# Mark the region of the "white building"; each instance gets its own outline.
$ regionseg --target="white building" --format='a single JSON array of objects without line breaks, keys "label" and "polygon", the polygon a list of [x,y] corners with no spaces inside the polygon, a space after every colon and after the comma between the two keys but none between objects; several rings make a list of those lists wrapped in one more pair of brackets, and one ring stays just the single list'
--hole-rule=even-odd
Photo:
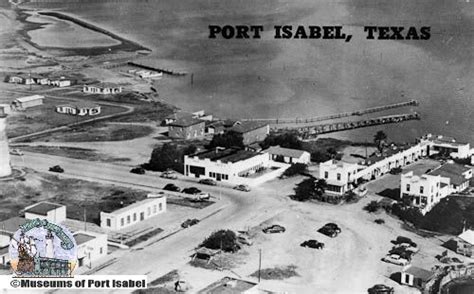
[{"label": "white building", "polygon": [[389,172],[391,169],[405,166],[416,161],[422,157],[427,156],[428,147],[428,143],[423,142],[413,145],[391,146],[387,148],[381,153],[377,153],[362,161],[358,164],[332,160],[326,162],[320,163],[320,178],[325,179],[328,184],[327,192],[341,195],[353,188],[353,184],[356,183],[362,179],[367,180],[373,180]]},{"label": "white building", "polygon": [[71,86],[72,84],[72,80],[63,76],[59,76],[61,77],[49,77],[47,80],[47,84],[53,86],[60,87],[64,87]]},{"label": "white building", "polygon": [[42,105],[44,100],[45,96],[41,95],[34,95],[30,96],[22,97],[15,99],[12,103],[12,108],[15,109],[25,109],[31,107]]},{"label": "white building", "polygon": [[453,158],[458,158],[462,159],[469,158],[473,154],[473,150],[471,150],[469,143],[465,143],[457,142],[454,138],[441,135],[435,135],[429,134],[424,136],[419,140],[422,142],[428,142],[430,146],[429,149],[429,155],[439,154],[443,154],[449,156]]},{"label": "white building", "polygon": [[425,214],[429,211],[443,198],[453,193],[460,192],[468,187],[469,187],[469,181],[472,177],[472,170],[468,167],[453,163],[447,163],[421,176],[416,176],[413,172],[409,172],[401,176],[400,189],[400,199],[409,198],[411,201],[411,205],[419,208],[421,213]]},{"label": "white building", "polygon": [[24,210],[26,219],[45,219],[53,223],[60,223],[66,220],[66,206],[45,201],[44,201],[26,207]]},{"label": "white building", "polygon": [[407,285],[413,287],[419,288],[420,289],[424,289],[425,285],[434,277],[434,273],[430,271],[414,266],[410,266],[406,268],[401,272],[401,279],[400,283],[403,285]]},{"label": "white building", "polygon": [[265,169],[270,165],[269,155],[265,153],[237,149],[231,148],[225,149],[217,147],[215,150],[207,151],[197,154],[186,156],[184,160],[185,176],[200,178],[210,178],[219,181],[223,181],[234,184],[248,184],[253,185],[248,180],[252,178],[256,173]]},{"label": "white building", "polygon": [[87,115],[92,116],[97,115],[101,113],[101,106],[97,104],[82,102],[80,103],[74,103],[58,105],[56,107],[56,112],[63,114],[68,114],[72,115],[85,116]]},{"label": "white building", "polygon": [[94,262],[99,259],[106,256],[108,251],[107,240],[107,235],[88,231],[77,231],[72,233],[77,245],[77,249],[78,267],[86,266],[90,268],[94,266]]},{"label": "white building", "polygon": [[166,212],[166,198],[164,195],[150,194],[149,193],[148,198],[112,212],[100,212],[100,226],[105,229],[112,230],[120,230],[136,224],[162,213]]},{"label": "white building", "polygon": [[341,195],[349,191],[353,188],[353,183],[356,183],[359,172],[365,168],[360,165],[352,163],[343,162],[343,161],[330,160],[319,164],[319,178],[325,180],[327,184],[326,190],[328,193],[332,193]]},{"label": "white building", "polygon": [[101,83],[97,84],[83,85],[83,91],[84,93],[97,94],[114,94],[121,93],[123,89],[122,87],[112,83]]},{"label": "white building", "polygon": [[285,148],[278,146],[271,146],[271,147],[263,151],[270,154],[270,159],[274,161],[287,163],[292,164],[296,163],[309,164],[310,162],[310,153],[306,151],[302,150],[293,149]]},{"label": "white building", "polygon": [[455,241],[456,243],[456,252],[459,254],[466,255],[464,256],[472,257],[474,254],[474,231],[472,230],[466,230],[458,236],[457,237]]}]

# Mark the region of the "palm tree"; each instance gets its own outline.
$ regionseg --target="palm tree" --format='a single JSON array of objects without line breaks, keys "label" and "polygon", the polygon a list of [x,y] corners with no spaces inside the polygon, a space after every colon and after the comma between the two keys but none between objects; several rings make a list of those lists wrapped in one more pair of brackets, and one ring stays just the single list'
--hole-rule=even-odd
[{"label": "palm tree", "polygon": [[374,136],[374,143],[376,143],[379,151],[382,152],[383,150],[384,145],[387,138],[387,135],[382,131],[378,131]]}]

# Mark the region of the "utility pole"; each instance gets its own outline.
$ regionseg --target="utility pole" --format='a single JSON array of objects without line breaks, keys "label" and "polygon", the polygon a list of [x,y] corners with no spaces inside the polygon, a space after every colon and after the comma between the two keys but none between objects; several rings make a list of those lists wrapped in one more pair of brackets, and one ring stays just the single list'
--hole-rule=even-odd
[{"label": "utility pole", "polygon": [[263,250],[259,249],[259,261],[258,276],[258,283],[260,283],[261,277],[261,263],[262,255],[262,251]]},{"label": "utility pole", "polygon": [[84,213],[83,217],[84,221],[84,231],[87,231],[87,227],[86,216],[86,207],[84,207]]}]

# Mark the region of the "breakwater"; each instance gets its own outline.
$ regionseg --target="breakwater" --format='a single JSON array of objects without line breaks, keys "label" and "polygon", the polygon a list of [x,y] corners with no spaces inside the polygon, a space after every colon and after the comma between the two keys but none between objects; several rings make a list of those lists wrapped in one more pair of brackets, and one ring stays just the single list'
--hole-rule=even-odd
[{"label": "breakwater", "polygon": [[116,46],[122,46],[124,50],[144,50],[151,51],[151,49],[145,47],[138,43],[124,38],[116,34],[95,25],[89,23],[77,18],[62,13],[56,12],[38,12],[38,14],[46,16],[54,17],[59,19],[69,21],[74,23],[85,28],[101,33],[110,37],[122,43]]}]

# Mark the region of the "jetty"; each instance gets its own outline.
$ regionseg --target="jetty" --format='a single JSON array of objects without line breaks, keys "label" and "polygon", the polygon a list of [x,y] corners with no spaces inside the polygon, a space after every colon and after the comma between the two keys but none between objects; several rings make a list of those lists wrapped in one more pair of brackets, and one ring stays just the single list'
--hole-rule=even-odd
[{"label": "jetty", "polygon": [[179,71],[170,69],[164,68],[158,65],[151,65],[148,63],[137,61],[131,61],[127,63],[129,64],[128,65],[137,67],[148,70],[165,73],[165,74],[179,76],[183,76],[187,74],[187,73],[183,71]]},{"label": "jetty", "polygon": [[271,124],[304,124],[329,120],[339,119],[354,116],[360,116],[373,113],[380,112],[392,109],[410,106],[419,106],[419,101],[415,100],[408,101],[392,104],[374,107],[350,112],[346,112],[335,114],[323,116],[308,118],[254,118],[240,119],[246,121],[260,121],[265,122]]},{"label": "jetty", "polygon": [[420,120],[420,115],[415,112],[414,113],[410,113],[393,115],[371,118],[355,121],[339,122],[315,125],[295,127],[290,127],[280,128],[277,126],[272,126],[272,130],[274,133],[295,132],[299,135],[298,136],[305,140],[315,139],[317,135],[350,130],[354,129],[374,126],[379,125],[388,124],[399,123],[411,120]]}]

